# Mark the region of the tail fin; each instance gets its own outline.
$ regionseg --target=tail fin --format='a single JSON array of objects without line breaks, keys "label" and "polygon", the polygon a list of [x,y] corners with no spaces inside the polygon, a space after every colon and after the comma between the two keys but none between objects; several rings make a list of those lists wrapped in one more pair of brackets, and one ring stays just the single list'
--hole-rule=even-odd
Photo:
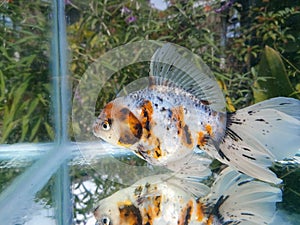
[{"label": "tail fin", "polygon": [[278,97],[258,103],[249,107],[239,110],[236,113],[229,115],[227,132],[223,142],[219,146],[220,160],[238,170],[251,176],[268,182],[277,183],[281,182],[272,171],[268,169],[274,160],[280,160],[294,156],[300,148],[300,101],[295,99],[290,98]]},{"label": "tail fin", "polygon": [[212,187],[211,193],[203,201],[208,202],[207,206],[211,213],[210,218],[217,219],[222,224],[241,224],[239,225],[248,224],[269,224],[272,220],[272,218],[276,210],[276,203],[281,201],[282,194],[280,189],[275,187],[270,186],[270,184],[254,180],[248,176],[238,172],[229,168],[224,169],[216,180]]}]

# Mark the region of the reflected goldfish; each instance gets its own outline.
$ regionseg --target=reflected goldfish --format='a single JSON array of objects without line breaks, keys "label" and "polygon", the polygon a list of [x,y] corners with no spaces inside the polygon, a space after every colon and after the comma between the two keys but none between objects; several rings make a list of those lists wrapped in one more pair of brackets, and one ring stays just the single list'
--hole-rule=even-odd
[{"label": "reflected goldfish", "polygon": [[198,58],[186,51],[182,53],[182,49],[170,44],[165,44],[153,55],[150,66],[150,73],[148,85],[145,89],[133,91],[127,95],[118,97],[106,105],[95,122],[93,128],[94,135],[112,144],[127,148],[151,164],[167,166],[191,155],[197,147],[222,162],[253,177],[266,181],[276,183],[282,182],[269,168],[274,160],[280,160],[286,157],[292,157],[300,148],[300,101],[295,99],[281,97],[272,99],[253,105],[230,114],[226,114],[224,97],[208,67]]},{"label": "reflected goldfish", "polygon": [[[130,187],[123,189],[108,197],[100,201],[94,212],[95,217],[98,225],[185,225],[196,225],[247,224],[269,224],[276,209],[275,203],[281,200],[281,190],[266,183],[255,181],[247,176],[228,168],[227,167],[220,175],[212,186],[210,193],[206,194],[207,190],[203,184],[190,180],[179,179],[168,174],[158,175],[142,179]],[[196,196],[190,191],[199,189]]]}]

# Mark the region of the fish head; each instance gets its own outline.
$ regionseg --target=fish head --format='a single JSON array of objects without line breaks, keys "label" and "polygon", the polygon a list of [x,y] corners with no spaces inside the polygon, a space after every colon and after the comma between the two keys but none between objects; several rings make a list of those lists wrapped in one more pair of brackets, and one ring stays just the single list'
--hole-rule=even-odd
[{"label": "fish head", "polygon": [[119,137],[119,124],[118,124],[114,115],[114,109],[118,106],[113,102],[109,102],[104,108],[96,120],[93,125],[93,132],[95,136],[100,138],[103,140],[112,144],[116,143]]},{"label": "fish head", "polygon": [[124,194],[122,190],[121,192],[122,193],[117,193],[117,195],[113,195],[101,201],[99,206],[95,209],[94,214],[95,218],[97,221],[96,225],[133,225],[142,224],[142,218],[140,210],[130,201],[128,200],[124,200],[124,196],[117,196],[120,194]]},{"label": "fish head", "polygon": [[96,225],[113,225],[120,224],[120,214],[119,216],[117,205],[109,204],[104,200],[103,202],[102,200],[100,204],[94,211],[94,216],[97,221]]},{"label": "fish head", "polygon": [[109,143],[125,147],[129,147],[139,141],[142,135],[143,130],[141,123],[137,117],[128,107],[124,105],[124,98],[117,98],[111,102],[106,105],[96,120],[93,126],[93,132],[95,136],[100,138]]}]

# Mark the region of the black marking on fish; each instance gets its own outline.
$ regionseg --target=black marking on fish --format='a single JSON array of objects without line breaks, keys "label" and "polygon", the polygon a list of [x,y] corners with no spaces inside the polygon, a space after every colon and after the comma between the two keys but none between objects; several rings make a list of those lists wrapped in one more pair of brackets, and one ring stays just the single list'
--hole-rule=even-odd
[{"label": "black marking on fish", "polygon": [[145,118],[146,118],[145,124],[143,124],[145,129],[150,133],[151,127],[151,119],[152,115],[151,115],[153,112],[152,103],[150,101],[146,100],[145,99],[141,105],[142,111],[143,114],[141,115]]},{"label": "black marking on fish", "polygon": [[189,206],[186,211],[186,215],[184,221],[184,225],[188,225],[191,218],[191,214],[192,208],[193,207]]},{"label": "black marking on fish", "polygon": [[186,124],[183,128],[185,139],[187,144],[190,145],[192,144],[192,140],[191,133],[188,126]]},{"label": "black marking on fish", "polygon": [[224,223],[223,221],[222,225],[230,225],[235,224],[236,225],[240,224],[240,221],[238,222],[233,223],[232,221],[228,221]]},{"label": "black marking on fish", "polygon": [[157,96],[157,99],[161,102],[163,102],[163,99],[161,97]]},{"label": "black marking on fish", "polygon": [[210,105],[209,101],[201,99],[200,101],[203,105],[207,106]]},{"label": "black marking on fish", "polygon": [[218,149],[218,152],[219,154],[222,158],[223,160],[225,158],[229,163],[230,159],[225,155],[221,149]]},{"label": "black marking on fish", "polygon": [[172,118],[173,114],[172,110],[168,109],[167,108],[168,114],[168,118]]},{"label": "black marking on fish", "polygon": [[142,192],[143,188],[141,185],[139,186],[136,188],[135,187],[134,193],[135,195],[140,196]]},{"label": "black marking on fish", "polygon": [[107,121],[109,125],[112,125],[113,121],[113,119],[109,118],[108,117]]},{"label": "black marking on fish", "polygon": [[266,122],[264,119],[257,119],[254,121]]},{"label": "black marking on fish", "polygon": [[171,66],[169,67],[167,72],[169,72],[173,70],[174,70],[175,66],[172,64],[173,65],[169,65]]},{"label": "black marking on fish", "polygon": [[253,115],[255,112],[251,110],[249,111],[248,112],[249,115]]},{"label": "black marking on fish", "polygon": [[156,204],[157,202],[156,208],[157,206],[158,210],[156,213],[156,216],[160,216],[159,215],[161,211],[161,201],[162,197],[160,196],[156,196],[155,199]]},{"label": "black marking on fish", "polygon": [[211,215],[215,215],[216,216],[221,220],[223,219],[223,217],[219,210],[220,208],[229,197],[228,194],[225,198],[224,195],[221,195],[215,205],[211,212]]},{"label": "black marking on fish", "polygon": [[235,180],[235,182],[238,182],[241,178],[242,177],[237,177]]},{"label": "black marking on fish", "polygon": [[246,151],[247,151],[251,152],[252,151],[248,148],[244,147],[242,149]]},{"label": "black marking on fish", "polygon": [[119,141],[121,143],[126,145],[130,144],[131,145],[137,142],[138,140],[132,133],[128,131],[124,131],[124,133],[120,136]]},{"label": "black marking on fish", "polygon": [[290,104],[292,103],[285,102],[283,103],[278,104],[281,105],[285,105]]},{"label": "black marking on fish", "polygon": [[120,111],[121,115],[120,113],[120,120],[123,121],[127,119],[130,112],[131,111],[127,108],[122,108]]},{"label": "black marking on fish", "polygon": [[240,125],[244,123],[240,122],[240,120],[231,120],[230,123],[233,124],[239,124]]},{"label": "black marking on fish", "polygon": [[165,107],[164,107],[162,107],[160,111],[162,112],[167,110],[166,109]]},{"label": "black marking on fish", "polygon": [[242,212],[241,215],[244,215],[255,216],[254,214],[245,212]]},{"label": "black marking on fish", "polygon": [[[236,113],[234,112],[232,113],[228,113],[227,115],[227,119],[226,123],[227,121],[227,126],[230,127],[230,125],[235,124],[242,124],[241,120],[237,118],[235,118]],[[242,121],[245,122],[245,120]]]},{"label": "black marking on fish", "polygon": [[[145,128],[147,131],[150,131],[151,127],[150,124],[150,122],[147,116],[147,120],[145,124]],[[151,134],[150,132],[148,134],[148,139],[151,135]]]},{"label": "black marking on fish", "polygon": [[[159,145],[157,148],[158,148],[158,150],[155,150],[155,153],[157,158],[161,157],[161,151]],[[158,151],[159,150],[159,151]]]},{"label": "black marking on fish", "polygon": [[227,128],[225,132],[225,134],[229,136],[229,137],[235,141],[239,141],[237,140],[243,141],[243,140],[238,134],[228,127]]},{"label": "black marking on fish", "polygon": [[139,123],[134,125],[134,129],[136,130],[136,133],[134,133],[135,137],[139,139],[141,138],[143,132],[142,127],[143,126]]},{"label": "black marking on fish", "polygon": [[244,154],[241,155],[252,160],[257,160],[255,158]]},{"label": "black marking on fish", "polygon": [[94,212],[98,210],[96,209],[99,209],[100,205],[99,205],[94,208]]},{"label": "black marking on fish", "polygon": [[239,183],[238,182],[238,186],[241,186],[245,184],[250,182],[250,180],[245,180],[247,181],[243,181]]}]

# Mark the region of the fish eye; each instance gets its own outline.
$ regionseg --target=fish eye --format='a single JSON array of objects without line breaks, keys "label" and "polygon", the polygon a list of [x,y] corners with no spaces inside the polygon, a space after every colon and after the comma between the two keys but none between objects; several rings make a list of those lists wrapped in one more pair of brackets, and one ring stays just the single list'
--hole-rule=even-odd
[{"label": "fish eye", "polygon": [[107,121],[103,121],[105,122],[102,122],[101,126],[103,130],[107,131],[110,130],[111,127],[109,122]]},{"label": "fish eye", "polygon": [[110,225],[110,219],[107,217],[103,217],[101,220],[101,224],[104,225]]}]

